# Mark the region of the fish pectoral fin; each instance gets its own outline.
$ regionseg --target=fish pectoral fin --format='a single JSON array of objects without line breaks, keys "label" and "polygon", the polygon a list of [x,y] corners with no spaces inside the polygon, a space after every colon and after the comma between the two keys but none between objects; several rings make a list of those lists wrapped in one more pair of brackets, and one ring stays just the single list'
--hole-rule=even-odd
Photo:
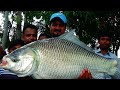
[{"label": "fish pectoral fin", "polygon": [[111,66],[111,68],[109,73],[110,75],[114,75],[117,69],[117,62],[118,61],[114,60]]}]

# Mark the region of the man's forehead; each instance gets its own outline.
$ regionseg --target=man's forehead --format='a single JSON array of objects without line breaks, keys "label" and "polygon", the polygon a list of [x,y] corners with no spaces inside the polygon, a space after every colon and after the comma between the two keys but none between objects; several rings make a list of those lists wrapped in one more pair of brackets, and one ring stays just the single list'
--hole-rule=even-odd
[{"label": "man's forehead", "polygon": [[65,24],[60,20],[56,20],[56,21],[51,22],[53,23],[60,23]]},{"label": "man's forehead", "polygon": [[111,38],[107,36],[103,36],[99,38],[108,38],[106,39],[110,38],[109,39]]},{"label": "man's forehead", "polygon": [[30,29],[32,30],[29,29],[25,30],[24,34],[37,34],[36,30],[32,29]]},{"label": "man's forehead", "polygon": [[56,17],[57,18],[55,18],[50,22],[53,23],[58,23],[65,24],[61,19]]},{"label": "man's forehead", "polygon": [[38,31],[32,28],[27,28],[24,32],[24,33],[29,32],[36,32]]},{"label": "man's forehead", "polygon": [[111,41],[112,39],[111,38],[107,36],[103,36],[102,38],[101,36],[99,40],[105,39]]}]

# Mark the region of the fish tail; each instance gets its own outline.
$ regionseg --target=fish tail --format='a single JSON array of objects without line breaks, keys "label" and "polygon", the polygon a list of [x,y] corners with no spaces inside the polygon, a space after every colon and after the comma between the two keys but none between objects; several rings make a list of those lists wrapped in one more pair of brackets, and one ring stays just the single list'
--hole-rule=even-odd
[{"label": "fish tail", "polygon": [[113,79],[120,79],[120,58],[119,58],[115,61],[117,61],[117,67],[116,65],[117,68],[115,73],[113,77]]}]

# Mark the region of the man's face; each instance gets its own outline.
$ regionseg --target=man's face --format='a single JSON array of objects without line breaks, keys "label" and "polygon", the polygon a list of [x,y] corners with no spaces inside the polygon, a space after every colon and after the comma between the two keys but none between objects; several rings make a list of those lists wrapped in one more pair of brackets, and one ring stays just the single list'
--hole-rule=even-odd
[{"label": "man's face", "polygon": [[55,20],[57,21],[52,22],[50,28],[50,33],[51,33],[53,37],[57,37],[65,33],[66,27],[66,25],[60,21],[59,20]]},{"label": "man's face", "polygon": [[31,28],[27,28],[23,34],[22,36],[22,40],[27,44],[37,40],[37,31],[36,30]]},{"label": "man's face", "polygon": [[48,38],[47,36],[41,36],[37,39],[40,40]]},{"label": "man's face", "polygon": [[109,49],[109,48],[111,44],[111,39],[109,37],[105,36],[106,37],[101,37],[99,41],[97,42],[100,44],[100,48],[103,49]]},{"label": "man's face", "polygon": [[23,46],[21,45],[17,45],[15,46],[11,47],[13,48],[9,48],[11,49],[7,51],[10,53],[15,50]]}]

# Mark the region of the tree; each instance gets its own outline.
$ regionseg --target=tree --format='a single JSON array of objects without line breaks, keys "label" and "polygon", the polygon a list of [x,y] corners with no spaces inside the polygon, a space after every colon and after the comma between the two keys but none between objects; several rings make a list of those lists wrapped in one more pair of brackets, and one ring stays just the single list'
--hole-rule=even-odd
[{"label": "tree", "polygon": [[21,28],[22,18],[22,14],[21,16],[22,12],[20,11],[18,11],[17,14],[17,19],[16,17],[17,24],[16,37],[16,39],[21,39]]},{"label": "tree", "polygon": [[7,46],[7,44],[9,41],[8,28],[8,17],[9,11],[5,11],[5,17],[4,30],[3,34],[2,43],[3,48],[4,50]]}]

